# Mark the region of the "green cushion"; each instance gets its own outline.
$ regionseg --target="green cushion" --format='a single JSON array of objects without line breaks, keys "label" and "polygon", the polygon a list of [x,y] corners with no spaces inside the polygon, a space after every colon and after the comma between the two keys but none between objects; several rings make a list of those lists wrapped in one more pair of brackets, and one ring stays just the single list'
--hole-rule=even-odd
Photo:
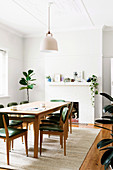
[{"label": "green cushion", "polygon": [[60,116],[54,116],[56,115],[52,116],[51,116],[47,118],[49,120],[60,121]]},{"label": "green cushion", "polygon": [[0,108],[4,108],[4,105],[0,104]]},{"label": "green cushion", "polygon": [[[12,128],[8,128],[9,136],[9,138],[15,136],[24,132],[28,130],[26,129],[18,129]],[[6,137],[5,128],[1,128],[0,131],[0,137],[4,137],[5,138]]]},{"label": "green cushion", "polygon": [[46,119],[40,121],[43,123],[50,123],[59,124],[59,121],[52,120]]},{"label": "green cushion", "polygon": [[22,117],[27,118],[35,118],[35,115],[25,115]]},{"label": "green cushion", "polygon": [[24,101],[20,102],[20,104],[26,104],[30,102],[27,101]]},{"label": "green cushion", "polygon": [[54,99],[49,101],[53,102],[65,102],[65,100],[59,99]]},{"label": "green cushion", "polygon": [[15,102],[10,102],[12,103],[8,103],[7,106],[8,107],[15,106],[19,104]]},{"label": "green cushion", "polygon": [[40,130],[43,131],[54,131],[63,132],[63,128],[62,130],[61,127],[57,125],[49,124],[40,124]]},{"label": "green cushion", "polygon": [[47,115],[54,116],[60,116],[60,113],[58,111],[57,113],[55,112],[52,113]]},{"label": "green cushion", "polygon": [[9,122],[9,127],[12,127],[21,125],[23,122],[23,121],[12,120],[10,121]]}]

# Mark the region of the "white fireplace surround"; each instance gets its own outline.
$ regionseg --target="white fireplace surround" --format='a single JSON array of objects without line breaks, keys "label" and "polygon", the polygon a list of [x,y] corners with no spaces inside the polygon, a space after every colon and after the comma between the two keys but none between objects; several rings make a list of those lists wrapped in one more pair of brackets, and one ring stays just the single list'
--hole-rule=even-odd
[{"label": "white fireplace surround", "polygon": [[61,82],[55,83],[57,82],[49,82],[51,83],[46,82],[45,91],[45,97],[46,101],[48,101],[52,99],[62,99],[68,101],[79,102],[79,123],[94,123],[95,116],[94,113],[94,107],[92,106],[91,99],[91,93],[89,87],[89,83],[85,82],[66,82],[68,83]]}]

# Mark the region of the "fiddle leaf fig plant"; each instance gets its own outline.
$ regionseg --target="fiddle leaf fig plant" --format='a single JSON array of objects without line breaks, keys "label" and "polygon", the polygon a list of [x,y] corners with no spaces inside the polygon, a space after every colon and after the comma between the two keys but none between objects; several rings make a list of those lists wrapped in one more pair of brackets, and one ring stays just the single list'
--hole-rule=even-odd
[{"label": "fiddle leaf fig plant", "polygon": [[27,99],[29,103],[29,89],[33,89],[34,85],[37,85],[33,83],[36,79],[32,79],[32,77],[35,73],[34,74],[34,70],[28,70],[28,72],[23,72],[24,77],[22,78],[21,79],[19,82],[22,86],[19,90],[23,90],[26,89],[27,91]]},{"label": "fiddle leaf fig plant", "polygon": [[93,77],[91,77],[86,81],[91,83],[90,84],[89,86],[91,91],[91,97],[92,105],[94,106],[95,105],[94,101],[95,103],[95,95],[99,94],[98,93],[98,88],[99,82],[98,84],[97,76],[93,75],[91,76]]}]

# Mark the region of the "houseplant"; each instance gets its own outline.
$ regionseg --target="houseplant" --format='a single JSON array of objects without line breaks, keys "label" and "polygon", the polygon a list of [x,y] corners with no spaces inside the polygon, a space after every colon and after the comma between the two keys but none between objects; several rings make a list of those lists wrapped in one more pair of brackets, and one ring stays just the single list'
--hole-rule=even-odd
[{"label": "houseplant", "polygon": [[[105,170],[107,170],[109,167],[110,165],[112,169],[113,167],[113,114],[112,116],[113,110],[113,105],[111,104],[112,105],[108,105],[103,108],[103,112],[105,113],[107,112],[112,115],[108,116],[102,116],[102,118],[101,119],[97,119],[95,122],[95,126],[96,126],[109,131],[111,132],[112,140],[111,138],[109,139],[104,139],[100,141],[97,145],[97,148],[101,150],[99,151],[105,150],[104,154],[102,156],[101,160],[101,164],[104,165]],[[103,93],[99,93],[102,95],[111,101],[112,101],[113,98],[107,94]],[[97,124],[110,124],[112,127],[112,129],[105,128],[104,126],[101,126]],[[112,144],[112,146],[106,147],[104,147],[110,144]]]},{"label": "houseplant", "polygon": [[34,70],[28,70],[28,72],[23,72],[24,77],[20,79],[22,80],[19,81],[19,83],[23,86],[19,89],[22,90],[26,89],[27,91],[27,100],[29,103],[29,89],[33,89],[34,85],[37,85],[33,83],[36,79],[32,79],[32,77],[35,73],[34,74]]},{"label": "houseplant", "polygon": [[98,84],[97,76],[93,75],[91,76],[93,77],[88,78],[87,82],[90,82],[90,85],[89,85],[91,92],[91,98],[92,104],[94,107],[95,102],[94,104],[95,100],[95,95],[99,94],[98,93],[98,88],[99,82]]}]

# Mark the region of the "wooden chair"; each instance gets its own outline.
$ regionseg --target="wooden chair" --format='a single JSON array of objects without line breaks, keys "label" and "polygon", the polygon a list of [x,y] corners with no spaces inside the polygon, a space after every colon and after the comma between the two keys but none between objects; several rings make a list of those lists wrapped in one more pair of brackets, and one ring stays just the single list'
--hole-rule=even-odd
[{"label": "wooden chair", "polygon": [[[56,123],[60,121],[60,113],[53,113],[49,114],[49,117],[45,118],[47,119],[41,120],[43,124],[44,123],[55,123],[56,121]],[[72,133],[72,113],[73,105],[73,101],[72,103],[71,107],[72,105],[71,111],[69,115],[70,125],[70,133]],[[51,102],[66,102],[63,100],[51,100]],[[69,127],[69,124],[68,125]]]},{"label": "wooden chair", "polygon": [[68,124],[68,118],[70,110],[70,106],[71,106],[70,104],[69,107],[64,106],[64,107],[61,108],[60,113],[60,124],[40,124],[40,154],[41,156],[42,148],[42,144],[43,134],[53,135],[57,135],[60,136],[60,143],[62,149],[63,147],[63,136],[64,138],[64,156],[66,156],[66,144],[67,134],[68,128],[67,130]]},{"label": "wooden chair", "polygon": [[25,142],[26,153],[27,157],[28,155],[27,139],[27,130],[25,129],[19,129],[11,128],[7,127],[9,126],[9,119],[7,114],[0,114],[0,138],[6,140],[6,144],[7,156],[7,163],[9,166],[9,153],[10,145],[11,141],[21,136],[25,136]]},{"label": "wooden chair", "polygon": [[[33,115],[23,115],[24,119],[25,118],[23,122],[28,130],[28,126],[30,131],[30,126],[33,122],[27,119],[29,118],[33,118],[34,120],[35,116]],[[21,100],[20,105],[22,104],[26,104],[30,102],[27,101],[22,101]]]}]

